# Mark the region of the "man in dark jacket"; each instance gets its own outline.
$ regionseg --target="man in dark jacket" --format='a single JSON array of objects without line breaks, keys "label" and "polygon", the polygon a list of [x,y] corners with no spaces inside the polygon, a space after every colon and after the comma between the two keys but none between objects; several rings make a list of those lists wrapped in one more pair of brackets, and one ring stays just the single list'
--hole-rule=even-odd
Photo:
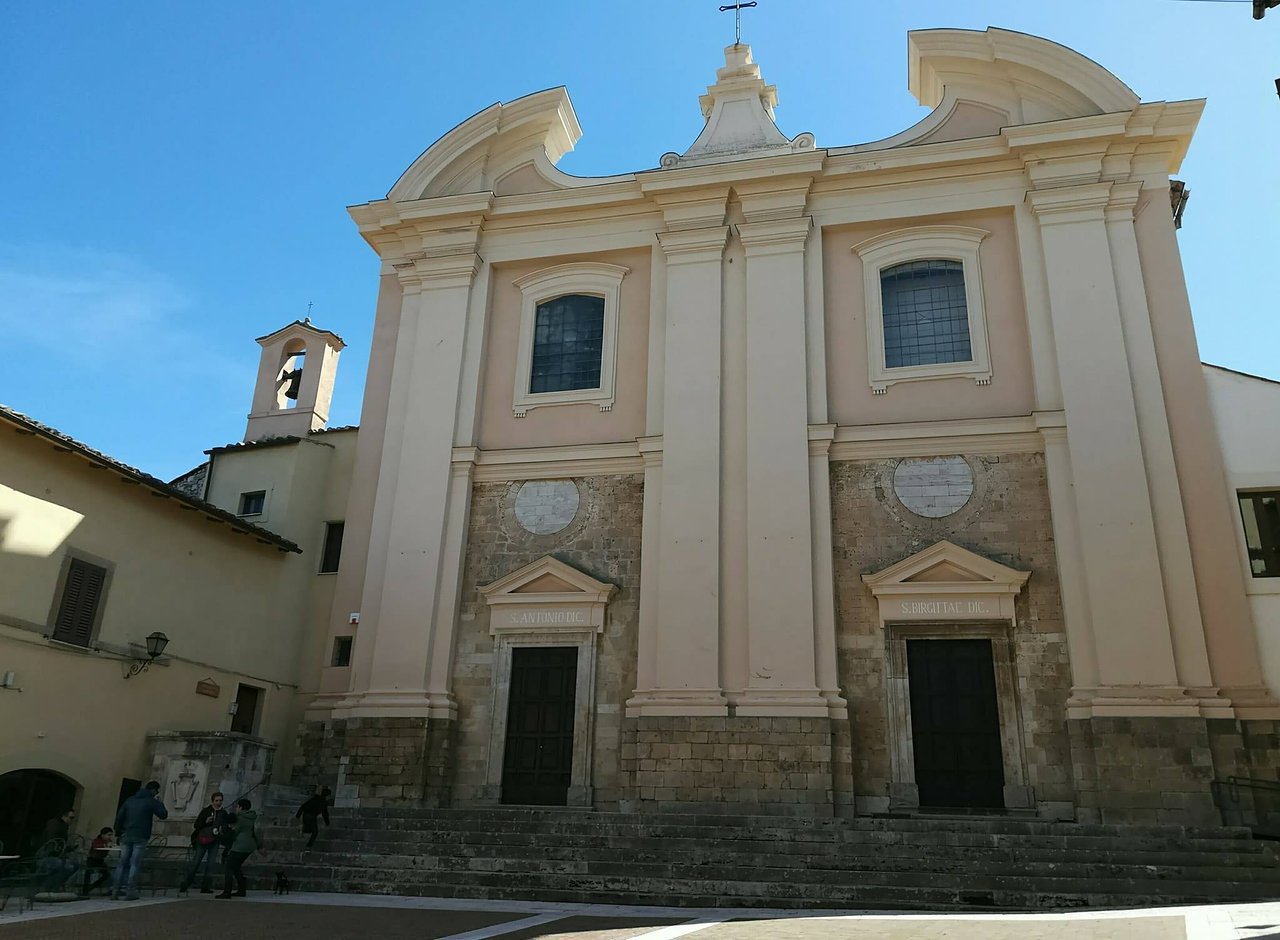
[{"label": "man in dark jacket", "polygon": [[48,892],[59,890],[66,884],[79,868],[78,863],[69,856],[71,847],[68,843],[70,836],[70,823],[75,817],[74,811],[68,810],[48,821],[41,835],[38,850],[41,856],[39,864],[42,875],[42,890]]},{"label": "man in dark jacket", "polygon": [[318,793],[313,795],[301,805],[296,814],[295,818],[301,818],[303,823],[302,834],[310,836],[306,845],[310,849],[314,844],[318,834],[318,818],[323,818],[327,828],[330,824],[328,808],[331,792],[328,788],[324,788]]},{"label": "man in dark jacket", "polygon": [[203,862],[204,866],[201,893],[212,894],[212,871],[215,854],[224,842],[224,831],[230,823],[230,815],[223,807],[224,798],[222,792],[214,792],[210,799],[210,804],[202,809],[194,821],[191,839],[193,851],[192,859],[185,876],[178,890],[179,895],[187,892]]},{"label": "man in dark jacket", "polygon": [[136,885],[145,853],[147,843],[151,836],[153,818],[166,819],[169,813],[157,796],[161,785],[154,779],[122,804],[117,813],[115,828],[122,851],[115,873],[111,892],[113,899],[120,899],[122,890],[127,890],[127,900],[137,900],[139,896]]}]

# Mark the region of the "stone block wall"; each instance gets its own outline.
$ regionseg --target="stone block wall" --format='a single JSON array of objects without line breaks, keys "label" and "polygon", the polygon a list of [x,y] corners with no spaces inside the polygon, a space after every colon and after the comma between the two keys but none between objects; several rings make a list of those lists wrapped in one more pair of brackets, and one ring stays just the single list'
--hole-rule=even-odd
[{"label": "stone block wall", "polygon": [[439,807],[450,803],[450,776],[455,722],[414,718],[361,718],[303,722],[299,729],[296,751],[303,759],[295,766],[291,783],[309,789],[326,785],[334,791],[335,805],[373,808],[407,802]]},{"label": "stone block wall", "polygon": [[[502,747],[504,742],[491,740],[494,642],[489,630],[488,609],[476,590],[548,554],[618,589],[607,609],[604,633],[598,636],[592,779],[594,806],[615,809],[622,797],[619,769],[623,704],[635,688],[643,495],[643,475],[577,477],[578,503],[571,515],[565,507],[573,501],[558,498],[555,513],[529,513],[524,499],[516,515],[521,482],[477,484],[473,491],[458,632],[454,653],[453,690],[459,707],[458,734],[452,793],[455,806],[482,802],[490,747]],[[568,517],[572,520],[557,531],[543,532]]]},{"label": "stone block wall", "polygon": [[621,760],[622,776],[627,783],[625,809],[665,811],[695,809],[700,812],[785,813],[801,815],[831,815],[833,805],[832,730],[829,718],[733,717],[648,717],[625,719]]},{"label": "stone block wall", "polygon": [[878,571],[944,539],[1013,568],[1033,572],[1016,603],[1016,617],[1011,639],[1026,776],[1042,812],[1053,815],[1069,814],[1074,795],[1071,754],[1064,709],[1071,685],[1043,454],[1015,453],[995,455],[961,455],[973,474],[972,494],[959,508],[940,518],[916,514],[895,493],[895,475],[901,462],[896,459],[833,462],[831,469],[834,562],[836,586],[838,665],[841,688],[849,703],[848,747],[838,748],[835,780],[844,781],[837,794],[850,785],[859,811],[886,810],[890,780],[889,721],[885,683],[886,639],[880,625],[876,600],[860,579],[863,574]]}]

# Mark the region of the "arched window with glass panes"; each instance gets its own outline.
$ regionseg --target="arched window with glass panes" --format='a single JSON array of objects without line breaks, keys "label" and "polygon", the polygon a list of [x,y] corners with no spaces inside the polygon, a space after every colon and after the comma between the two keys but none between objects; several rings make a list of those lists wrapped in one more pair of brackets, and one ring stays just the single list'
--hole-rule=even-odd
[{"label": "arched window with glass panes", "polygon": [[532,409],[552,405],[595,404],[602,411],[611,411],[614,403],[621,285],[628,270],[620,266],[596,262],[578,262],[536,271],[512,282],[522,295],[521,317],[513,400],[513,416],[522,418]]},{"label": "arched window with glass panes", "polygon": [[863,269],[868,378],[873,393],[882,394],[897,382],[960,377],[972,378],[978,385],[989,385],[992,377],[978,248],[988,232],[964,226],[935,225],[892,231],[857,244],[852,249],[862,259]]},{"label": "arched window with glass panes", "polygon": [[600,388],[605,298],[584,294],[569,294],[539,303],[536,307],[529,392],[533,394]]}]

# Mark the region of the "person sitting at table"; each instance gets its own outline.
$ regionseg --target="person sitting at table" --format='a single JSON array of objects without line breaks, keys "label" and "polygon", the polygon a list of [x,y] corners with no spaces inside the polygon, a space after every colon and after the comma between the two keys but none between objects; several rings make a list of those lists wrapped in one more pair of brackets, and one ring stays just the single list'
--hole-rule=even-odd
[{"label": "person sitting at table", "polygon": [[[109,879],[110,871],[106,863],[109,849],[113,841],[114,830],[110,827],[103,827],[98,834],[92,841],[87,854],[85,885],[85,892],[87,896]],[[91,884],[89,879],[91,875],[96,876]]]},{"label": "person sitting at table", "polygon": [[48,821],[42,833],[38,852],[39,860],[38,867],[42,876],[41,887],[44,892],[58,891],[78,870],[80,866],[69,854],[74,847],[69,844],[70,824],[75,817],[74,811],[70,809]]}]

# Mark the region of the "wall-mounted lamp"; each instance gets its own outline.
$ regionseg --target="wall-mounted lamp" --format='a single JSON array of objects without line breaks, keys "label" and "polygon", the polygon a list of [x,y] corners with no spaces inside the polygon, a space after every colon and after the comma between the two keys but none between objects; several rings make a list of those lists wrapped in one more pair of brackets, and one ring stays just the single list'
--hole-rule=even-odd
[{"label": "wall-mounted lamp", "polygon": [[154,660],[162,654],[169,641],[168,637],[162,632],[156,631],[149,635],[145,639],[148,658],[135,661],[125,676],[126,679],[146,671]]}]

